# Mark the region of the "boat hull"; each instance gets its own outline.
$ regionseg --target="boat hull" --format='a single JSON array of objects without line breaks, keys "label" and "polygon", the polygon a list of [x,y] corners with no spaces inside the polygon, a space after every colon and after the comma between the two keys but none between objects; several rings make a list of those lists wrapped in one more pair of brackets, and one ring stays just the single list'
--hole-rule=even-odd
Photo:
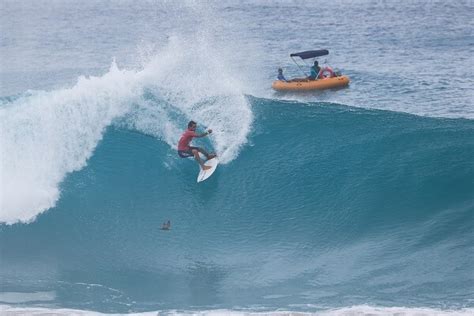
[{"label": "boat hull", "polygon": [[272,87],[274,90],[281,91],[305,91],[322,90],[347,86],[349,84],[350,80],[348,76],[340,76],[336,77],[314,80],[297,82],[286,82],[278,80],[273,82]]}]

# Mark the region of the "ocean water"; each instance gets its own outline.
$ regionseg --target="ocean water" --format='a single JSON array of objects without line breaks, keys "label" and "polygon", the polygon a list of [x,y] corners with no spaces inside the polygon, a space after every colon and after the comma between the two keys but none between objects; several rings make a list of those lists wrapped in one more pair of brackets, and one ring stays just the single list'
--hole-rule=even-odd
[{"label": "ocean water", "polygon": [[[2,1],[0,10],[0,313],[8,315],[132,314],[261,315],[469,315],[474,313],[474,128],[472,0],[447,3],[440,1],[311,1],[206,1],[79,2],[73,1]],[[287,76],[301,76],[288,57],[291,52],[327,47],[331,54],[320,62],[334,66],[352,79],[349,88],[305,94],[279,94],[270,89],[278,67],[283,67]],[[197,185],[197,163],[176,156],[176,142],[190,119],[196,120],[201,130],[213,128],[212,136],[194,142],[217,152],[222,163],[211,178]],[[171,231],[159,230],[162,222],[171,220]]]}]

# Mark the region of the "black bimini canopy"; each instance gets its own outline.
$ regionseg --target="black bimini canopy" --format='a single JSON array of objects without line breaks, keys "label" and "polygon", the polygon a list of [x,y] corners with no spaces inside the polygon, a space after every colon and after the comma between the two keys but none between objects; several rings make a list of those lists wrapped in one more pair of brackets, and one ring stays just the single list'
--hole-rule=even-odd
[{"label": "black bimini canopy", "polygon": [[321,50],[316,50],[300,52],[298,53],[294,53],[290,54],[290,57],[300,57],[301,59],[305,59],[317,57],[324,56],[329,54],[329,51],[325,49]]}]

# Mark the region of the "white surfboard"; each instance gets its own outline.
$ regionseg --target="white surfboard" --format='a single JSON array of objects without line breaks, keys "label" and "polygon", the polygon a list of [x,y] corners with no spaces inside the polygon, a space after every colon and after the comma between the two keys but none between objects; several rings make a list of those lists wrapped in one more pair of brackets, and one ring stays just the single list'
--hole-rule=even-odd
[{"label": "white surfboard", "polygon": [[197,181],[198,183],[203,181],[209,178],[215,171],[219,162],[217,158],[218,157],[216,157],[206,161],[204,165],[209,166],[211,166],[211,168],[207,170],[204,170],[201,168],[197,178]]}]

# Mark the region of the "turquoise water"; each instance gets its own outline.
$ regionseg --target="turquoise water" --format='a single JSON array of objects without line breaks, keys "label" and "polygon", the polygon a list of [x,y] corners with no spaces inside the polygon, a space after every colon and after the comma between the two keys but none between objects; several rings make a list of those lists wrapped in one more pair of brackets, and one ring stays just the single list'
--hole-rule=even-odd
[{"label": "turquoise water", "polygon": [[[388,1],[304,5],[292,2],[249,4],[236,3],[122,4],[57,2],[48,9],[39,9],[35,3],[5,3],[2,12],[2,43],[0,121],[1,141],[0,310],[13,314],[50,312],[61,314],[88,312],[137,313],[159,311],[167,313],[296,312],[345,314],[472,314],[474,291],[474,129],[469,51],[472,47],[472,32],[465,26],[472,4],[414,3],[400,5]],[[325,47],[336,55],[330,61],[352,78],[350,88],[302,95],[275,94],[270,88],[276,65],[283,64],[290,49],[300,50]],[[213,177],[196,185],[198,165],[190,159],[180,159],[175,152],[176,141],[190,118],[214,130],[212,136],[195,143],[218,151],[222,162]],[[307,29],[319,18],[321,30],[308,47],[302,44],[304,35],[294,29]],[[301,14],[301,19],[278,19],[282,12]],[[171,231],[158,229],[167,220],[171,220]],[[449,81],[438,73],[451,70]],[[51,38],[40,35],[43,29],[51,31]],[[400,72],[400,61],[408,61]],[[430,67],[430,57],[438,66]]]}]

